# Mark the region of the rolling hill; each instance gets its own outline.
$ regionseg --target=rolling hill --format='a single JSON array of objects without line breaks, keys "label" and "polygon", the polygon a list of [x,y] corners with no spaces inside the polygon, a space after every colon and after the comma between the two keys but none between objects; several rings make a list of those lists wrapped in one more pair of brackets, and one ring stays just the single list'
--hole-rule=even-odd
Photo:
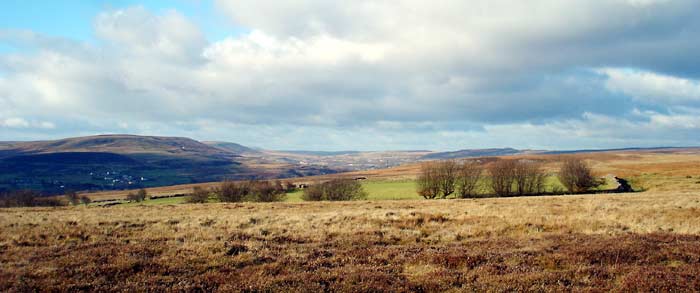
[{"label": "rolling hill", "polygon": [[59,194],[69,190],[90,191],[117,190],[219,181],[227,179],[279,178],[329,174],[338,172],[325,166],[311,166],[265,159],[266,155],[256,150],[235,143],[223,142],[200,142],[189,138],[125,135],[100,135],[47,141],[19,142],[0,142],[0,191],[23,189],[39,190],[46,194]]},{"label": "rolling hill", "polygon": [[230,142],[216,141],[205,141],[201,143],[235,154],[241,155],[242,154],[259,154],[261,151],[235,143]]},{"label": "rolling hill", "polygon": [[463,158],[476,157],[495,156],[499,156],[520,154],[524,153],[523,151],[511,148],[492,148],[488,149],[468,149],[449,152],[437,152],[428,154],[421,157],[421,159],[428,160],[437,160],[452,159]]},{"label": "rolling hill", "polygon": [[36,189],[48,194],[61,193],[68,189],[81,190],[104,190],[147,187],[203,182],[218,180],[225,178],[243,178],[256,176],[257,171],[243,165],[236,154],[219,149],[188,138],[123,135],[101,135],[48,141],[24,142],[11,142],[0,144],[0,189],[8,190],[19,189]]}]

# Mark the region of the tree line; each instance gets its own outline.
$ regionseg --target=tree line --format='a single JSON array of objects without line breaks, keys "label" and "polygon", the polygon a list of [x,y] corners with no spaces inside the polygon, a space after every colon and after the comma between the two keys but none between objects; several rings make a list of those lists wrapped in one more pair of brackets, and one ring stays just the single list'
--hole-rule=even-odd
[{"label": "tree line", "polygon": [[[427,162],[422,164],[420,173],[417,179],[418,194],[427,199],[446,198],[454,194],[459,198],[476,198],[482,190],[504,197],[513,196],[536,195],[544,194],[548,175],[543,168],[542,163],[533,160],[519,159],[499,159],[489,164],[486,164],[477,160],[468,160],[458,161],[452,160]],[[557,177],[563,186],[571,193],[584,193],[605,183],[598,179],[593,176],[591,168],[582,160],[577,158],[571,158],[563,161]],[[558,194],[557,190],[551,191]]]},{"label": "tree line", "polygon": [[[187,201],[191,203],[204,203],[213,198],[217,199],[222,202],[274,202],[286,200],[287,193],[296,191],[296,186],[289,182],[284,184],[280,181],[273,182],[261,180],[251,180],[249,181],[224,181],[220,186],[213,188],[208,188],[195,187]],[[367,194],[363,189],[362,185],[357,181],[349,179],[334,179],[329,181],[313,184],[304,190],[302,199],[306,201],[332,201],[366,199]]]}]

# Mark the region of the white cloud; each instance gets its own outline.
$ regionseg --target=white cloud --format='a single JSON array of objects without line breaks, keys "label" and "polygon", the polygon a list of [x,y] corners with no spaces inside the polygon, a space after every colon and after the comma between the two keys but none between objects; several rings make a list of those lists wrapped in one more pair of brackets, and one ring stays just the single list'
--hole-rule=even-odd
[{"label": "white cloud", "polygon": [[45,121],[27,121],[26,119],[18,117],[12,117],[8,118],[0,119],[0,128],[12,128],[21,129],[25,128],[46,129],[55,129],[55,124],[51,122]]},{"label": "white cloud", "polygon": [[607,76],[606,86],[610,90],[623,93],[649,102],[676,105],[691,102],[700,102],[700,81],[660,74],[652,72],[627,69],[611,68],[599,69],[598,72]]},{"label": "white cloud", "polygon": [[[333,145],[367,145],[377,148],[424,145],[439,140],[434,146],[482,144],[519,146],[505,135],[517,130],[537,136],[541,146],[556,146],[570,134],[573,140],[604,144],[606,139],[615,141],[618,134],[610,131],[593,140],[598,132],[585,124],[618,125],[637,130],[659,125],[670,135],[682,136],[693,130],[694,122],[682,117],[700,107],[696,102],[700,89],[694,75],[700,76],[700,66],[695,55],[700,45],[700,22],[694,14],[700,7],[697,1],[610,0],[456,1],[351,1],[221,0],[216,3],[233,21],[245,27],[247,33],[218,40],[207,40],[199,27],[176,10],[154,14],[142,7],[106,11],[95,17],[96,42],[78,43],[25,31],[0,32],[0,40],[30,44],[37,50],[0,55],[0,116],[5,117],[27,117],[29,125],[41,126],[42,121],[53,121],[42,126],[60,133],[127,131],[156,134],[185,134],[207,139],[262,140],[275,136],[277,144],[329,146],[322,141],[331,136]],[[558,135],[534,135],[538,131],[549,131]],[[265,129],[265,137],[248,133]],[[641,68],[631,72],[619,68]],[[592,73],[586,68],[603,68]]]},{"label": "white cloud", "polygon": [[0,120],[0,126],[4,127],[13,128],[24,128],[29,127],[29,121],[28,123],[25,119],[14,117],[12,118],[7,118],[3,120]]},{"label": "white cloud", "polygon": [[119,52],[129,55],[140,55],[149,58],[165,59],[169,62],[180,61],[191,61],[199,55],[206,44],[206,40],[199,28],[178,12],[173,10],[168,11],[161,15],[154,15],[141,6],[137,6],[121,10],[105,12],[98,15],[95,22],[95,30],[97,35],[103,39],[111,42],[118,47]]}]

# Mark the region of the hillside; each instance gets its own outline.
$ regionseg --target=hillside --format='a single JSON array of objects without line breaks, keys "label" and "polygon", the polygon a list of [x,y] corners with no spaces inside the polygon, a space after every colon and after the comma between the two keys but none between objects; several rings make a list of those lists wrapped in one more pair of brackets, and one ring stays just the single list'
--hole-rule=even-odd
[{"label": "hillside", "polygon": [[519,154],[523,153],[523,151],[511,148],[491,148],[489,149],[469,149],[447,152],[439,152],[431,153],[421,157],[421,159],[428,160],[456,159],[457,158],[479,157],[492,156],[499,156]]},{"label": "hillside", "polygon": [[123,135],[101,135],[95,136],[72,138],[51,141],[19,142],[0,144],[0,162],[3,167],[0,171],[0,190],[27,189],[39,190],[47,194],[62,193],[67,189],[82,190],[103,190],[148,187],[211,181],[226,178],[244,178],[257,175],[256,170],[243,166],[236,154],[219,149],[188,138]]},{"label": "hillside", "polygon": [[[184,156],[209,157],[232,157],[230,153],[225,151],[188,138],[176,137],[167,137],[124,135],[101,135],[97,136],[92,136],[62,139],[49,141],[19,142],[0,144],[0,150],[7,152],[17,152],[25,154],[71,152],[103,152],[125,154],[141,154],[145,153]],[[9,154],[5,153],[5,157]]]},{"label": "hillside", "polygon": [[8,142],[0,143],[0,191],[6,190],[31,189],[41,191],[46,194],[63,194],[66,190],[91,191],[119,190],[218,181],[226,179],[282,178],[330,174],[338,172],[326,166],[299,164],[292,160],[268,159],[265,154],[239,144],[226,142],[200,142],[189,138],[125,135],[100,135],[96,136],[69,138],[50,141],[18,142]]},{"label": "hillside", "polygon": [[202,143],[231,153],[240,155],[243,154],[258,154],[261,153],[257,150],[237,143],[218,141],[203,141]]}]

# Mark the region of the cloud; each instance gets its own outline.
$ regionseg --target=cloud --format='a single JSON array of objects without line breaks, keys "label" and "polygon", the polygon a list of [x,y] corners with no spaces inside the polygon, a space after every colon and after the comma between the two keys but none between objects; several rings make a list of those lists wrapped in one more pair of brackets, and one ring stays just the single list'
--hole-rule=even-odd
[{"label": "cloud", "polygon": [[0,128],[8,128],[21,129],[25,128],[48,129],[55,129],[55,124],[51,122],[45,121],[28,121],[23,118],[15,117],[9,117],[11,118],[0,119]]},{"label": "cloud", "polygon": [[141,6],[137,6],[126,9],[100,13],[97,17],[95,23],[95,31],[98,37],[106,41],[119,53],[132,57],[153,58],[169,62],[192,62],[198,59],[207,42],[203,34],[198,27],[177,11],[169,10],[160,15],[154,15]]},{"label": "cloud", "polygon": [[692,79],[682,78],[651,72],[635,70],[614,68],[607,68],[597,71],[607,76],[606,87],[612,91],[623,93],[649,103],[660,104],[669,106],[688,105],[700,106],[700,81]]},{"label": "cloud", "polygon": [[13,128],[24,128],[29,127],[29,122],[21,118],[7,118],[1,121],[0,122],[0,126],[4,127]]},{"label": "cloud", "polygon": [[[659,134],[658,143],[691,143],[686,135],[698,133],[692,115],[698,111],[700,63],[695,54],[700,48],[700,21],[694,14],[700,7],[697,1],[610,0],[454,1],[435,3],[407,0],[384,2],[362,0],[339,2],[314,0],[292,1],[216,0],[216,5],[236,24],[245,28],[246,33],[217,40],[207,39],[199,27],[178,11],[168,10],[155,13],[140,6],[101,12],[94,20],[96,41],[80,42],[26,31],[0,30],[0,41],[34,48],[0,55],[0,117],[28,117],[29,121],[52,121],[55,135],[97,132],[130,132],[146,134],[185,135],[203,139],[230,140],[274,148],[458,148],[476,146],[559,147],[576,145],[599,146],[655,143],[648,133]],[[589,126],[615,127],[616,131],[603,131]],[[525,133],[535,142],[522,142]]]}]

